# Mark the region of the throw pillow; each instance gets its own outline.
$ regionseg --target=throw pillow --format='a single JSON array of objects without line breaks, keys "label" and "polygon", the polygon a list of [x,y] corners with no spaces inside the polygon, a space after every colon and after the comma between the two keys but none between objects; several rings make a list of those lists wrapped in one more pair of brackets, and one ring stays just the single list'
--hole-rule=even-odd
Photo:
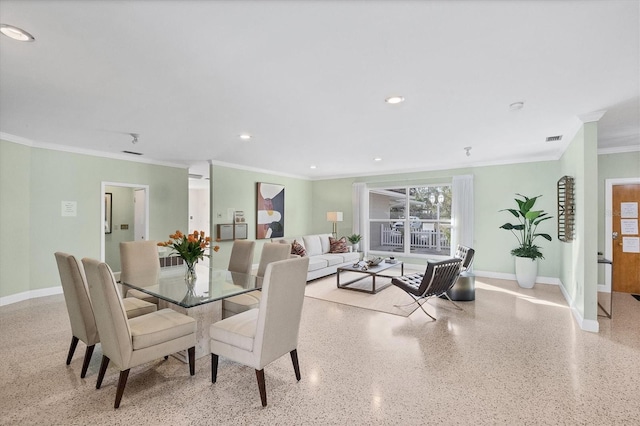
[{"label": "throw pillow", "polygon": [[306,251],[304,247],[298,242],[296,240],[292,243],[292,247],[291,254],[293,254],[298,255],[302,257],[306,256]]},{"label": "throw pillow", "polygon": [[347,253],[348,251],[346,237],[343,237],[339,239],[336,239],[332,237],[329,237],[330,247],[330,253]]}]

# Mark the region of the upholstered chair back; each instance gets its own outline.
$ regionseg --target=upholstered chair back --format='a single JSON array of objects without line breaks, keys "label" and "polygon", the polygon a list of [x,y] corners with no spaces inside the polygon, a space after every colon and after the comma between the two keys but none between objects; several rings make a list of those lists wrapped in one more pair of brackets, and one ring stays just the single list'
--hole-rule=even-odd
[{"label": "upholstered chair back", "polygon": [[101,340],[103,355],[107,357],[119,367],[123,368],[128,365],[133,350],[131,334],[127,317],[123,303],[117,291],[116,283],[110,267],[106,263],[84,257],[82,260],[85,270],[96,321]]},{"label": "upholstered chair back", "polygon": [[95,320],[91,301],[88,290],[84,269],[81,263],[75,256],[61,252],[56,252],[55,256],[58,268],[73,335],[84,342],[88,346],[94,345],[100,341],[99,335]]},{"label": "upholstered chair back", "polygon": [[138,286],[144,287],[153,285],[157,283],[160,272],[160,266],[157,241],[130,241],[130,242],[120,242],[120,250],[121,268],[120,281],[134,283]]},{"label": "upholstered chair back", "polygon": [[456,249],[455,258],[459,258],[463,260],[462,267],[462,271],[468,271],[471,267],[474,257],[475,250],[466,246],[458,245]]},{"label": "upholstered chair back", "polygon": [[309,259],[305,257],[300,257],[269,263],[266,268],[262,290],[262,297],[260,303],[254,345],[254,353],[258,357],[256,369],[259,370],[281,356],[297,348],[298,335],[304,296]]},{"label": "upholstered chair back", "polygon": [[253,262],[253,256],[255,245],[255,241],[243,240],[236,240],[233,244],[230,256],[230,262],[229,260],[228,271],[235,272],[246,274],[251,274]]},{"label": "upholstered chair back", "polygon": [[266,272],[267,265],[270,263],[283,260],[290,258],[291,250],[291,245],[287,244],[275,243],[265,243],[263,246],[259,263],[258,270],[256,275],[259,277],[264,277]]},{"label": "upholstered chair back", "polygon": [[434,295],[439,295],[445,292],[454,285],[460,273],[462,263],[462,259],[456,258],[435,262],[428,262],[427,268],[419,288],[417,294],[425,296]]}]

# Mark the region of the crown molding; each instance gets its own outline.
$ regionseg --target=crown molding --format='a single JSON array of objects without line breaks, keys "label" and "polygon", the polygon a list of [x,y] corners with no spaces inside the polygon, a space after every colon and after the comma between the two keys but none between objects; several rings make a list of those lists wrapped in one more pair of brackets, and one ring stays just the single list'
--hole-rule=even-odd
[{"label": "crown molding", "polygon": [[280,176],[299,179],[306,180],[311,180],[308,176],[296,175],[272,170],[264,169],[248,166],[246,166],[230,163],[214,160],[209,160],[209,164],[213,166],[218,166],[241,170],[259,173],[263,173],[267,174]]},{"label": "crown molding", "polygon": [[640,144],[636,145],[624,146],[605,148],[602,148],[597,150],[597,154],[600,155],[613,154],[624,153],[635,152],[640,151]]},{"label": "crown molding", "polygon": [[156,165],[179,168],[189,168],[189,165],[155,160],[142,157],[131,158],[133,157],[127,154],[111,153],[94,150],[80,148],[51,143],[38,142],[22,137],[10,134],[4,132],[0,132],[0,139],[10,142],[19,144],[35,148],[51,150],[91,156],[112,159],[148,164]]}]

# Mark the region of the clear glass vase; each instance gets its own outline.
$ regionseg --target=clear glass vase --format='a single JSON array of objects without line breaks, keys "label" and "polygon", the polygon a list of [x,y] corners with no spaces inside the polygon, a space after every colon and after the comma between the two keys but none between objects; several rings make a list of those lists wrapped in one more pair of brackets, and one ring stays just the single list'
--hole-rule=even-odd
[{"label": "clear glass vase", "polygon": [[196,267],[197,262],[193,262],[192,264],[186,263],[185,282],[188,286],[193,286],[197,280]]}]

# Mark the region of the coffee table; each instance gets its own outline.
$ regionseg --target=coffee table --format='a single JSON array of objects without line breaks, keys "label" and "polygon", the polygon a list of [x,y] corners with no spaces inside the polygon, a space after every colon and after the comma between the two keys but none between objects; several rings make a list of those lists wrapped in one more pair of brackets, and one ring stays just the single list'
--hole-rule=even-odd
[{"label": "coffee table", "polygon": [[[365,270],[357,266],[345,266],[337,268],[337,286],[338,288],[374,294],[393,284],[389,283],[376,287],[376,277],[394,278],[394,275],[384,275],[380,273],[392,268],[400,266],[401,270],[400,275],[404,275],[404,266],[402,261],[397,261],[394,263],[388,263],[384,261],[377,265],[369,267]],[[341,272],[354,272],[362,274],[364,276],[342,283],[340,281],[340,276]],[[351,285],[370,276],[372,277],[372,285],[370,290],[351,286]]]}]

